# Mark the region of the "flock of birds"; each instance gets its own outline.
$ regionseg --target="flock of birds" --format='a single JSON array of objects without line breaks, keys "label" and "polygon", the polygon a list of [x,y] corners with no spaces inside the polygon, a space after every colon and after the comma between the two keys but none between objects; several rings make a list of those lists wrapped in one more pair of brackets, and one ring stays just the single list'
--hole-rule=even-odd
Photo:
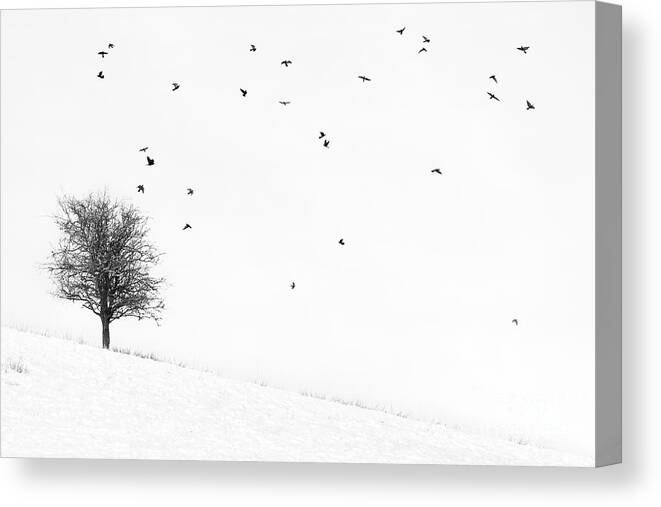
[{"label": "flock of birds", "polygon": [[[431,43],[431,39],[422,34],[422,47],[418,50],[418,54],[427,53],[427,45]],[[318,139],[322,141],[323,148],[330,148],[330,141],[327,137],[325,132],[320,131]],[[145,153],[147,162],[146,166],[155,166],[155,159],[146,154],[149,147],[143,147],[138,151]],[[515,49],[527,55],[531,46],[520,46]],[[500,102],[500,99],[493,92],[487,91],[489,100],[494,100]],[[293,64],[293,60],[285,59],[279,63],[286,68]],[[371,78],[364,75],[358,75],[358,79],[364,83],[371,82]],[[145,186],[140,183],[137,187],[137,193],[145,194]],[[526,110],[534,110],[535,106],[528,100],[526,100]],[[110,53],[106,50],[97,52],[103,60]],[[172,92],[177,91],[180,87],[179,83],[171,82]],[[495,84],[499,84],[496,74],[491,74],[488,79],[492,80]],[[443,174],[440,168],[433,168],[430,173],[439,175]],[[405,26],[394,31],[403,37],[406,28]],[[243,88],[238,88],[243,98],[247,97],[248,91]],[[292,103],[288,100],[279,100],[278,102],[285,107]],[[257,51],[257,47],[251,43],[248,51],[253,53]],[[187,188],[186,192],[188,196],[193,196],[194,192],[193,188]],[[96,76],[100,79],[106,78],[102,69]],[[185,224],[181,231],[185,231],[193,227],[188,223]],[[340,238],[338,244],[342,247],[346,245],[344,238]],[[293,280],[290,285],[291,290],[296,289],[296,284]],[[516,326],[519,325],[518,319],[514,318],[511,323]],[[109,43],[107,47],[109,51],[115,47],[113,43]]]},{"label": "flock of birds", "polygon": [[[155,166],[155,161],[151,156],[146,155],[147,162],[146,166]],[[142,184],[138,184],[136,188],[138,193],[145,194],[145,186]],[[193,188],[187,188],[185,193],[189,196],[193,196],[194,192]],[[149,147],[141,147],[138,151],[146,154]],[[191,224],[185,223],[185,224],[182,230],[187,230],[192,228]]]},{"label": "flock of birds", "polygon": [[[431,40],[430,38],[424,35],[422,35],[422,44],[428,44],[432,41]],[[428,49],[424,45],[418,50],[418,54],[425,52],[426,54],[427,50]],[[402,27],[401,29],[396,30],[396,31],[399,35],[403,35],[405,30],[406,30],[406,27]]]},{"label": "flock of birds", "polygon": [[[428,37],[422,34],[422,42],[423,46],[419,49],[418,54],[425,52],[427,52],[427,47],[423,44],[429,44],[432,40]],[[521,46],[515,49],[526,55],[531,46]],[[491,92],[487,92],[490,100],[495,100],[499,102],[501,101],[495,94]],[[526,100],[526,110],[534,110],[535,106],[528,100]],[[403,27],[395,31],[400,35],[403,35],[407,27]],[[498,82],[496,75],[495,74],[488,77],[497,84]],[[364,82],[372,80],[365,76],[357,76]],[[437,172],[436,170],[431,172]],[[441,174],[439,170],[438,174]]]},{"label": "flock of birds", "polygon": [[[489,96],[489,100],[495,100],[499,102],[501,101],[495,94],[491,92],[487,92],[488,96]],[[526,55],[530,47],[528,46],[521,46],[516,49]],[[526,100],[526,110],[534,110],[535,106],[528,100]],[[495,74],[488,77],[490,80],[494,81],[494,83],[498,84],[498,80]]]}]

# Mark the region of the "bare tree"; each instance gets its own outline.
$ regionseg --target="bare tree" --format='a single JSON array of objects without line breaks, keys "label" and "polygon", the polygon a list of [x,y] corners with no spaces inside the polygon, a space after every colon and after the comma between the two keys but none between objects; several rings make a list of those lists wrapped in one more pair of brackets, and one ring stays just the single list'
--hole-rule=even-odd
[{"label": "bare tree", "polygon": [[59,210],[53,219],[62,234],[46,266],[56,286],[54,296],[76,302],[100,317],[102,328],[102,345],[106,350],[110,344],[110,323],[123,317],[148,318],[158,321],[164,305],[159,293],[165,279],[152,276],[151,270],[159,261],[161,255],[147,240],[147,219],[134,206],[112,199],[104,191],[81,199],[70,196],[58,198]]}]

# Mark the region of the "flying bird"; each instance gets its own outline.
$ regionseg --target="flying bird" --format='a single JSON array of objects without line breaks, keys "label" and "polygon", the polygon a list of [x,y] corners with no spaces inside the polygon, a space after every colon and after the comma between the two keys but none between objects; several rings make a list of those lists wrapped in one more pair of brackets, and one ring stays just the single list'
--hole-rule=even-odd
[{"label": "flying bird", "polygon": [[422,37],[423,39],[423,43],[429,43],[430,41],[431,40],[427,37],[423,35]]},{"label": "flying bird", "polygon": [[513,319],[512,322],[514,325],[518,326],[518,319]]},{"label": "flying bird", "polygon": [[324,139],[323,146],[327,148],[329,147],[329,141],[327,138],[325,141]]},{"label": "flying bird", "polygon": [[290,60],[285,60],[281,62],[281,65],[285,65],[285,67],[288,67],[291,63],[292,65],[292,61]]},{"label": "flying bird", "polygon": [[192,195],[194,194],[194,190],[192,188],[188,188],[187,191],[187,195]]},{"label": "flying bird", "polygon": [[527,100],[526,102],[527,106],[526,110],[534,110],[535,108],[535,107],[531,102]]},{"label": "flying bird", "polygon": [[137,186],[137,189],[138,193],[143,193],[144,195],[144,185],[141,184]]},{"label": "flying bird", "polygon": [[496,101],[500,101],[501,100],[492,93],[491,92],[487,92],[489,96],[489,98],[490,100],[495,99]]},{"label": "flying bird", "polygon": [[436,168],[432,170],[431,173],[436,173],[440,175],[442,175],[442,173],[440,169],[441,168]]},{"label": "flying bird", "polygon": [[146,152],[148,148],[149,147],[144,147],[138,150],[141,152]]},{"label": "flying bird", "polygon": [[191,224],[186,223],[182,230],[192,229],[193,228],[189,225]]},{"label": "flying bird", "polygon": [[527,52],[530,47],[528,46],[521,46],[517,48],[516,49],[524,53],[525,54],[527,54]]},{"label": "flying bird", "polygon": [[251,44],[250,47],[250,52],[255,52],[256,50],[256,49],[255,45]]},{"label": "flying bird", "polygon": [[240,90],[242,94],[242,95],[244,98],[247,94],[247,90],[241,89],[240,87]]},{"label": "flying bird", "polygon": [[293,290],[294,289],[296,285],[295,282],[292,282],[290,286],[290,288]]},{"label": "flying bird", "polygon": [[100,54],[102,58],[106,57],[104,56],[108,54],[106,51],[102,51],[98,52],[99,56]]},{"label": "flying bird", "polygon": [[104,77],[103,71],[100,71],[97,75],[98,78],[103,79],[104,79],[105,75]]},{"label": "flying bird", "polygon": [[113,43],[109,43],[108,46],[109,49],[111,49],[115,47]]},{"label": "flying bird", "polygon": [[320,131],[319,139],[323,139],[321,138],[325,137],[325,133],[322,131]]},{"label": "flying bird", "polygon": [[495,75],[491,75],[490,77],[489,75],[489,79],[491,79],[496,83],[498,83],[497,79]]},{"label": "flying bird", "polygon": [[395,31],[401,35],[403,35],[403,31],[404,32],[406,27],[404,27],[398,30]]},{"label": "flying bird", "polygon": [[177,83],[172,83],[173,88],[172,91],[177,91],[175,90],[179,89],[180,85]]},{"label": "flying bird", "polygon": [[361,75],[357,77],[359,78],[357,79],[361,79],[363,82],[370,81],[371,81],[371,79],[365,76]]},{"label": "flying bird", "polygon": [[344,246],[345,244],[344,239],[342,238],[337,242],[341,245]]},{"label": "flying bird", "polygon": [[280,101],[278,102],[284,106],[286,106],[292,102],[289,101]]},{"label": "flying bird", "polygon": [[153,166],[155,164],[154,159],[148,156],[147,157],[147,166]]},{"label": "flying bird", "polygon": [[418,51],[418,55],[419,54],[423,52],[427,52],[427,49],[424,47],[422,48]]}]

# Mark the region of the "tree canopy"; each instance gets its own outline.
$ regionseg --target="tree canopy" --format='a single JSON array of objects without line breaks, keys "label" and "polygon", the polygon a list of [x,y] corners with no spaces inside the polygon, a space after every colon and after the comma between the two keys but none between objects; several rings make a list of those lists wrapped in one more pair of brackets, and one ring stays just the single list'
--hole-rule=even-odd
[{"label": "tree canopy", "polygon": [[166,280],[152,275],[152,270],[159,262],[161,255],[148,240],[148,218],[132,205],[110,198],[106,191],[81,198],[63,196],[58,199],[58,213],[53,217],[61,235],[56,247],[52,251],[46,267],[55,285],[55,296],[76,302],[100,317],[102,324],[102,344],[105,349],[109,347],[109,323],[124,317],[159,320],[164,304],[159,292]]}]

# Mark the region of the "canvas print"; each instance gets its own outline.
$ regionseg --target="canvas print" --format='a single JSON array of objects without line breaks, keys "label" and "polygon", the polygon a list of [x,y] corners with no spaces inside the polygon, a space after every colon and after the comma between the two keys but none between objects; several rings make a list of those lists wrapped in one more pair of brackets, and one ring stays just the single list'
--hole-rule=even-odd
[{"label": "canvas print", "polygon": [[592,2],[19,10],[1,13],[1,280],[1,452],[3,457],[136,458],[146,459],[593,466],[595,462],[594,6]]}]

